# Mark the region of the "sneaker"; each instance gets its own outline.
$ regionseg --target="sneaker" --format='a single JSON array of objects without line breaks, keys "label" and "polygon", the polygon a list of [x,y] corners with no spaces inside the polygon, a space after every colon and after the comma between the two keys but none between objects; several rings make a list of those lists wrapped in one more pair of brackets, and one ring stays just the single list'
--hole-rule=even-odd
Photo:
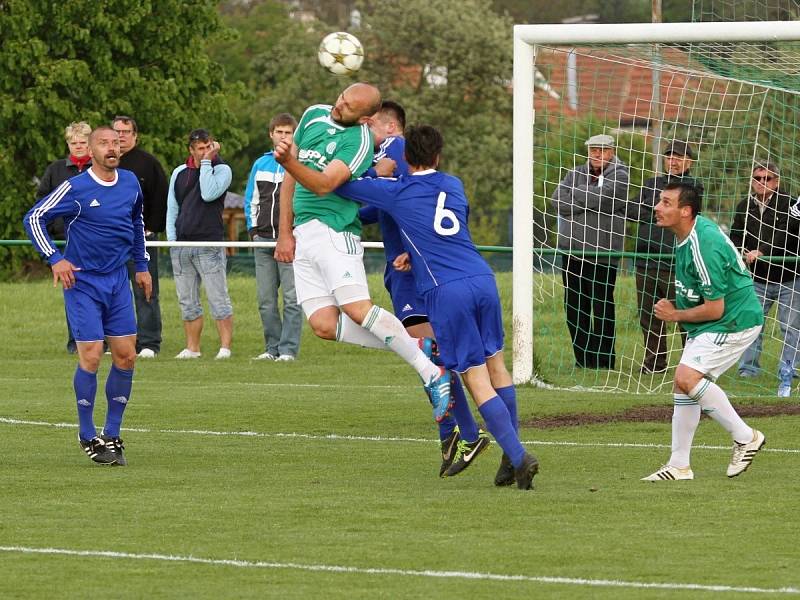
[{"label": "sneaker", "polygon": [[687,480],[693,480],[694,477],[693,472],[690,467],[680,468],[669,465],[664,465],[655,472],[648,476],[640,479],[642,481],[649,481],[653,482],[660,481]]},{"label": "sneaker", "polygon": [[446,471],[454,461],[457,451],[457,446],[461,438],[457,426],[452,433],[446,438],[440,442],[441,446],[442,462],[440,469],[439,476],[443,478]]},{"label": "sneaker", "polygon": [[221,347],[218,352],[219,353],[215,356],[215,360],[222,360],[229,359],[231,356],[231,350],[228,348]]},{"label": "sneaker", "polygon": [[533,478],[538,473],[539,465],[537,458],[531,454],[525,452],[521,466],[514,469],[514,475],[518,489],[525,490],[533,490]]},{"label": "sneaker", "polygon": [[439,376],[431,379],[425,387],[429,393],[429,397],[433,406],[433,416],[436,422],[441,422],[448,414],[449,409],[453,407],[453,401],[450,394],[450,372],[441,367]]},{"label": "sneaker", "polygon": [[765,444],[765,437],[763,433],[754,429],[754,437],[751,442],[741,443],[734,441],[732,458],[727,470],[727,476],[731,478],[743,473],[750,465],[755,455]]},{"label": "sneaker", "polygon": [[268,352],[263,352],[257,356],[252,359],[253,360],[259,360],[276,361],[278,357]]},{"label": "sneaker", "polygon": [[504,453],[502,456],[500,465],[494,479],[494,485],[500,487],[505,486],[509,486],[515,483],[514,469],[513,464],[508,456]]},{"label": "sneaker", "polygon": [[438,345],[435,339],[428,337],[419,338],[418,342],[421,349],[431,362],[438,366],[443,366],[440,356]]},{"label": "sneaker", "polygon": [[112,448],[116,458],[116,464],[120,466],[124,466],[128,464],[123,454],[124,448],[123,441],[118,437],[114,437],[103,435],[101,437],[107,448]]},{"label": "sneaker", "polygon": [[186,359],[196,359],[202,356],[201,352],[196,352],[192,351],[185,347],[179,354],[175,356],[175,359],[185,360]]},{"label": "sneaker", "polygon": [[781,384],[778,388],[777,393],[777,397],[784,398],[788,398],[791,396],[792,384]]},{"label": "sneaker", "polygon": [[487,433],[480,430],[478,439],[472,443],[462,439],[458,441],[456,454],[452,463],[443,476],[448,477],[457,475],[471,465],[475,458],[491,445],[491,441]]},{"label": "sneaker", "polygon": [[290,362],[295,361],[295,357],[292,355],[281,355],[276,358],[277,363],[278,362]]},{"label": "sneaker", "polygon": [[80,446],[93,461],[100,464],[106,464],[110,465],[117,463],[117,458],[112,447],[106,445],[102,439],[97,436],[90,440],[79,439]]},{"label": "sneaker", "polygon": [[758,373],[753,371],[742,369],[741,368],[738,372],[738,376],[742,378],[753,378],[758,377]]},{"label": "sneaker", "polygon": [[156,357],[157,353],[153,350],[149,348],[144,348],[136,355],[140,358],[151,359]]}]

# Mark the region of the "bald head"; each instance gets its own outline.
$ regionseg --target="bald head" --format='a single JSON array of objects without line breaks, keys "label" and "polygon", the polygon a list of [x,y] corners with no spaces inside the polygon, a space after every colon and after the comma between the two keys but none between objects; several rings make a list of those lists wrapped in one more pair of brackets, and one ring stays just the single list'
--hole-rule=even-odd
[{"label": "bald head", "polygon": [[335,121],[345,126],[359,125],[367,122],[381,107],[381,95],[379,90],[371,84],[360,82],[348,86],[340,95],[331,111],[331,115]]}]

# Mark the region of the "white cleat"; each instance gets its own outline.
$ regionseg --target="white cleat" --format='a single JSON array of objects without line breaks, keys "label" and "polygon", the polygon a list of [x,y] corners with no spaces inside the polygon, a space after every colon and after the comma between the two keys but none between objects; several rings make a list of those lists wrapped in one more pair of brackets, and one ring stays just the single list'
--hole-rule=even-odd
[{"label": "white cleat", "polygon": [[669,465],[664,465],[655,472],[648,476],[641,479],[641,481],[649,481],[653,482],[662,481],[693,480],[694,477],[693,472],[690,467],[680,468]]},{"label": "white cleat", "polygon": [[138,354],[138,358],[142,358],[151,359],[156,357],[157,353],[151,349],[147,348],[143,348]]},{"label": "white cleat", "polygon": [[231,350],[228,348],[224,348],[224,347],[219,349],[218,353],[215,357],[215,360],[222,360],[229,359],[231,356]]},{"label": "white cleat", "polygon": [[277,360],[275,361],[282,362],[290,362],[295,361],[295,357],[292,355],[281,355],[275,359]]},{"label": "white cleat", "polygon": [[273,361],[278,360],[276,356],[268,352],[264,352],[253,358],[252,360],[260,360]]},{"label": "white cleat", "polygon": [[765,437],[763,433],[757,430],[753,429],[754,437],[752,441],[747,443],[739,443],[734,440],[732,457],[727,469],[727,476],[731,478],[743,473],[750,465],[755,455],[765,444]]},{"label": "white cleat", "polygon": [[192,351],[185,347],[179,354],[174,357],[180,360],[192,359],[196,359],[201,357],[201,353]]}]

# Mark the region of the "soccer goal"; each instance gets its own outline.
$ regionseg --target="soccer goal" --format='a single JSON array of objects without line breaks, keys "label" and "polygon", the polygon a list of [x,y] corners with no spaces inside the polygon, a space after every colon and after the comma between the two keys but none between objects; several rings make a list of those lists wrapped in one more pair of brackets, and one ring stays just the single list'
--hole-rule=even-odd
[{"label": "soccer goal", "polygon": [[[514,27],[513,250],[513,372],[515,381],[642,393],[668,389],[682,348],[681,336],[673,326],[664,330],[669,366],[665,372],[641,372],[646,352],[639,298],[646,286],[636,284],[636,260],[660,258],[636,252],[639,223],[626,212],[610,215],[613,231],[622,231],[622,246],[581,251],[584,261],[615,265],[613,353],[598,369],[575,360],[574,336],[568,327],[561,268],[563,259],[577,250],[559,251],[559,218],[551,199],[566,173],[587,163],[586,139],[600,134],[614,138],[616,155],[629,173],[627,212],[648,180],[664,172],[664,148],[677,139],[688,144],[694,159],[690,175],[704,184],[703,212],[728,232],[738,203],[750,193],[754,166],[765,160],[779,166],[781,188],[798,197],[800,176],[800,21],[764,22],[715,22],[597,25],[518,25]],[[740,383],[742,393],[774,392],[783,337],[772,309],[765,325],[760,376]],[[606,239],[598,229],[608,227],[609,219],[587,220],[579,235]],[[608,353],[607,335],[600,353]]]}]

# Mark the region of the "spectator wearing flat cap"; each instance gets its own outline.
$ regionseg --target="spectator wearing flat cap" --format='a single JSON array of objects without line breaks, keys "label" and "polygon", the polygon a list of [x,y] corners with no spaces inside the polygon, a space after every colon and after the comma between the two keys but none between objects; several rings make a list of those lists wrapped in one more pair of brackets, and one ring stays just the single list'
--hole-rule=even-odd
[{"label": "spectator wearing flat cap", "polygon": [[626,205],[629,181],[628,167],[615,156],[615,139],[609,135],[601,134],[590,137],[586,142],[588,161],[569,171],[557,187],[552,197],[552,203],[558,215],[558,247],[562,254],[562,279],[564,287],[564,301],[567,323],[577,367],[607,369],[615,368],[615,312],[613,295],[619,259],[606,253],[623,251]]},{"label": "spectator wearing flat cap", "polygon": [[[666,145],[663,152],[665,173],[649,179],[643,183],[638,199],[633,199],[628,205],[627,215],[628,219],[639,223],[637,236],[636,251],[639,255],[635,261],[637,298],[641,328],[644,340],[645,354],[641,369],[642,374],[664,373],[668,367],[668,344],[666,324],[654,315],[654,305],[661,298],[675,301],[673,262],[674,257],[675,235],[669,230],[656,225],[653,208],[659,201],[661,192],[668,183],[679,181],[693,185],[702,197],[703,184],[689,174],[696,156],[691,146],[683,141],[675,140]],[[680,335],[685,342],[685,332]]]}]

